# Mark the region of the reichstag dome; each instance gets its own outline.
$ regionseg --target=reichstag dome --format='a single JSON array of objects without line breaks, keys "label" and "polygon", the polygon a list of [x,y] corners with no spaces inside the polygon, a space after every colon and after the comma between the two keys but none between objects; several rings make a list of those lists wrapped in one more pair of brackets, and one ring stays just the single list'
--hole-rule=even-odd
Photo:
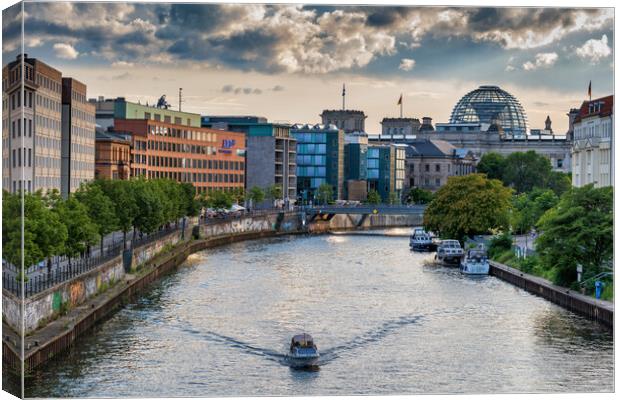
[{"label": "reichstag dome", "polygon": [[450,117],[450,124],[478,124],[482,125],[489,124],[490,131],[502,129],[505,133],[514,137],[525,136],[528,130],[527,124],[527,120],[524,109],[517,99],[509,93],[496,86],[480,86],[479,88],[468,93],[461,98],[455,106]]}]

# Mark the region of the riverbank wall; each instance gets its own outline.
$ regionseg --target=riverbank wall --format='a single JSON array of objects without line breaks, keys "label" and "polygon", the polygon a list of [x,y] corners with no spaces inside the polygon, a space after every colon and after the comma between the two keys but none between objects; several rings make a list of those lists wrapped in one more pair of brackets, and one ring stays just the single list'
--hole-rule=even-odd
[{"label": "riverbank wall", "polygon": [[[200,239],[191,239],[191,227],[187,229],[182,240],[180,232],[175,232],[149,245],[134,249],[131,270],[124,267],[120,256],[95,269],[26,299],[25,304],[25,326],[27,334],[24,343],[24,362],[27,370],[34,369],[67,348],[79,337],[114,310],[127,303],[144,288],[184,262],[190,254],[206,249],[240,241],[294,234],[318,234],[342,230],[383,228],[421,225],[422,215],[413,214],[404,216],[392,215],[336,215],[328,220],[320,219],[310,221],[305,213],[283,212],[200,225]],[[21,343],[17,334],[20,330],[20,308],[16,298],[9,300],[13,303],[3,307],[3,329],[13,330],[12,334],[3,336],[3,364],[11,369],[19,368]],[[5,301],[11,293],[3,293]]]},{"label": "riverbank wall", "polygon": [[524,273],[519,270],[491,260],[489,274],[523,289],[528,292],[544,298],[554,303],[575,313],[596,321],[609,328],[613,329],[614,303],[595,299],[569,289],[555,285],[545,279]]}]

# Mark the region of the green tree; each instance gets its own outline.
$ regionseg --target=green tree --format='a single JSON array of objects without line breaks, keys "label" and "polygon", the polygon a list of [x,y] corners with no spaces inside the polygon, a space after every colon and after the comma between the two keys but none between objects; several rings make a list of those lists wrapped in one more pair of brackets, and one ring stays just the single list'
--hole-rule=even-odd
[{"label": "green tree", "polygon": [[327,183],[323,183],[318,187],[317,191],[316,196],[315,196],[320,205],[321,204],[328,204],[332,202],[334,194],[333,193],[333,186]]},{"label": "green tree", "polygon": [[229,193],[219,190],[214,192],[209,196],[211,199],[213,208],[219,208],[228,209],[232,206],[233,202],[233,198]]},{"label": "green tree", "polygon": [[276,184],[269,186],[265,191],[267,195],[268,198],[274,200],[282,199],[282,193],[283,193],[282,189],[282,185]]},{"label": "green tree", "polygon": [[476,167],[478,172],[486,174],[488,179],[494,179],[503,180],[504,171],[506,166],[506,161],[505,157],[498,153],[494,152],[490,152],[484,154],[481,158]]},{"label": "green tree", "polygon": [[133,220],[133,224],[135,229],[148,234],[155,231],[159,227],[166,221],[164,213],[169,205],[161,201],[162,194],[152,185],[146,179],[135,179],[130,181],[138,211]]},{"label": "green tree", "polygon": [[[68,199],[57,203],[54,211],[66,227],[68,235],[62,250],[61,254],[68,256],[69,258],[74,257],[85,252],[89,246],[96,243],[99,238],[96,224],[89,218],[86,206],[78,201],[72,194]],[[69,259],[69,267],[72,263]]]},{"label": "green tree", "polygon": [[376,205],[381,204],[382,200],[380,194],[375,190],[370,190],[367,195],[367,198],[366,203],[369,204],[374,204]]},{"label": "green tree", "polygon": [[493,236],[489,242],[488,254],[491,258],[495,258],[504,252],[512,249],[513,238],[508,232],[504,232],[499,235]]},{"label": "green tree", "polygon": [[415,187],[411,188],[407,196],[408,202],[414,204],[427,204],[431,202],[433,198],[433,193],[430,191]]},{"label": "green tree", "polygon": [[511,190],[503,186],[500,181],[493,179],[487,179],[484,174],[471,174],[464,176],[455,176],[448,178],[448,183],[437,191],[433,200],[427,207],[424,214],[424,226],[429,230],[438,233],[441,237],[452,238],[462,240],[466,236],[488,233],[493,230],[507,228],[509,224],[509,213],[511,206]]},{"label": "green tree", "polygon": [[551,171],[547,181],[546,187],[552,190],[557,196],[561,196],[564,193],[571,189],[572,183],[570,173],[565,173],[557,171]]},{"label": "green tree", "polygon": [[250,190],[247,196],[249,200],[251,200],[253,204],[254,208],[255,207],[264,201],[265,197],[265,193],[264,192],[260,187],[255,186],[250,189]]},{"label": "green tree", "polygon": [[93,182],[81,185],[74,195],[76,199],[86,207],[90,220],[94,222],[97,227],[97,230],[100,237],[100,246],[101,254],[103,254],[104,237],[108,234],[118,229],[118,219],[115,210],[115,206],[112,200],[106,195],[98,184]]},{"label": "green tree", "polygon": [[118,226],[123,233],[123,248],[126,249],[127,233],[134,225],[134,220],[140,211],[136,202],[136,198],[133,191],[134,180],[95,180],[95,183],[100,187],[107,197],[111,199],[114,203]]},{"label": "green tree", "polygon": [[576,269],[578,264],[582,266],[584,280],[602,271],[603,265],[611,260],[613,256],[613,191],[612,187],[594,188],[592,184],[579,188],[574,188],[564,194],[557,205],[546,212],[540,219],[538,224],[541,232],[536,241],[537,249],[544,269],[549,271],[554,283],[567,286],[574,285],[577,277]]},{"label": "green tree", "polygon": [[503,178],[504,185],[514,188],[517,193],[521,193],[528,192],[537,187],[540,188],[545,188],[552,171],[552,167],[550,162],[545,156],[537,154],[535,151],[531,150],[527,152],[519,152],[511,153],[506,159],[506,163]]},{"label": "green tree", "polygon": [[195,216],[199,214],[201,204],[196,196],[196,188],[190,183],[181,183],[180,185],[183,198],[183,214],[187,216]]},{"label": "green tree", "polygon": [[513,215],[512,222],[513,230],[518,233],[528,233],[531,229],[536,227],[538,221],[543,214],[558,203],[559,199],[551,189],[542,190],[537,188],[528,193],[524,193],[514,196],[513,201]]},{"label": "green tree", "polygon": [[245,199],[245,195],[244,190],[243,188],[234,188],[232,192],[231,193],[234,203],[238,204],[242,204],[243,203]]},{"label": "green tree", "polygon": [[398,194],[395,192],[390,192],[389,195],[388,201],[390,205],[395,205],[400,203],[400,200]]}]

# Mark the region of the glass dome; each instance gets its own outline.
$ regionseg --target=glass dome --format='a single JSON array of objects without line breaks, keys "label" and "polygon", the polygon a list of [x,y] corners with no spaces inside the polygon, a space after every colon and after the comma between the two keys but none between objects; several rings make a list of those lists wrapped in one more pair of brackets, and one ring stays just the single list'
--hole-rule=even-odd
[{"label": "glass dome", "polygon": [[515,97],[497,86],[480,86],[479,88],[468,93],[460,99],[453,109],[450,119],[450,124],[477,123],[501,126],[506,134],[514,136],[525,136],[527,133],[527,119],[523,107]]}]

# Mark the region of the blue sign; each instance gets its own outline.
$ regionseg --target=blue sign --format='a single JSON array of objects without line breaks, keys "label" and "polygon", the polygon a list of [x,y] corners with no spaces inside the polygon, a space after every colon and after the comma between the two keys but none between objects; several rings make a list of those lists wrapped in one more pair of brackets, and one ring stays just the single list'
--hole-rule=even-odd
[{"label": "blue sign", "polygon": [[222,142],[222,148],[227,149],[228,149],[232,148],[235,144],[235,140],[233,139],[224,139]]}]

